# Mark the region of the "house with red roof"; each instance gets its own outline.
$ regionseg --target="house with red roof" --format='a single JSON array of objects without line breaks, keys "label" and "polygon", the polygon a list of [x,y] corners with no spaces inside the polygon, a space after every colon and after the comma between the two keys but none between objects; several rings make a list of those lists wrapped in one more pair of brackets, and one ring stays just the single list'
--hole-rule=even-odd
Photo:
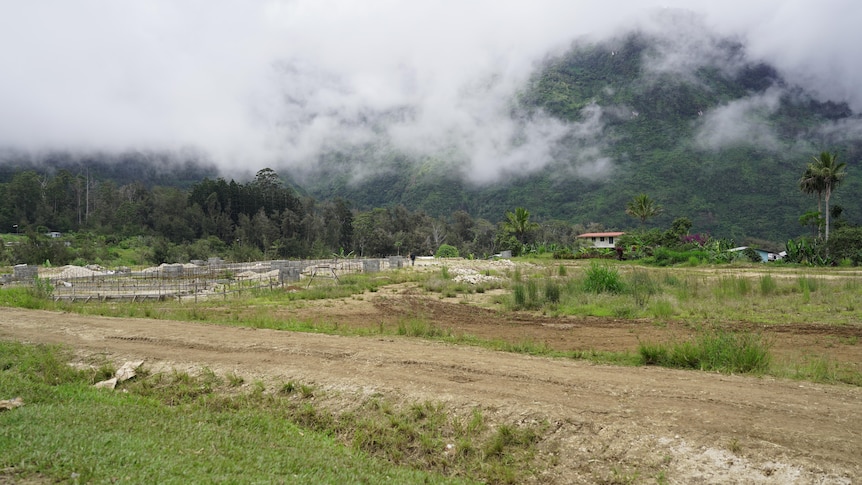
[{"label": "house with red roof", "polygon": [[577,238],[585,242],[595,248],[607,248],[614,249],[616,239],[623,235],[625,232],[595,232],[593,233],[586,233],[578,235]]}]

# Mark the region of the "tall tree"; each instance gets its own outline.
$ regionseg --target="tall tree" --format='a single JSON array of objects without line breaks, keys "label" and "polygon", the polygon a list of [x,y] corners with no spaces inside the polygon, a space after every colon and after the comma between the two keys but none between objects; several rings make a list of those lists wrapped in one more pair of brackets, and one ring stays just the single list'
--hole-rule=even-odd
[{"label": "tall tree", "polygon": [[503,222],[503,228],[508,231],[514,234],[517,240],[523,244],[527,243],[527,239],[528,235],[539,227],[538,224],[529,220],[531,214],[525,208],[519,207],[513,212],[506,212],[506,221]]},{"label": "tall tree", "polygon": [[627,205],[625,212],[629,215],[637,218],[641,220],[642,226],[648,218],[654,217],[662,213],[663,208],[647,195],[642,193],[634,197]]},{"label": "tall tree", "polygon": [[824,151],[809,164],[800,182],[800,188],[807,193],[822,193],[824,205],[823,210],[825,222],[825,238],[828,242],[830,226],[830,198],[833,192],[840,184],[846,176],[846,163],[837,161],[837,156]]},{"label": "tall tree", "polygon": [[[817,236],[820,237],[822,232],[823,210],[822,211],[823,193],[825,187],[823,187],[822,180],[818,175],[817,171],[814,164],[809,164],[798,182],[800,190],[807,195],[816,195],[818,207],[817,210]],[[809,216],[806,220],[811,220]]]}]

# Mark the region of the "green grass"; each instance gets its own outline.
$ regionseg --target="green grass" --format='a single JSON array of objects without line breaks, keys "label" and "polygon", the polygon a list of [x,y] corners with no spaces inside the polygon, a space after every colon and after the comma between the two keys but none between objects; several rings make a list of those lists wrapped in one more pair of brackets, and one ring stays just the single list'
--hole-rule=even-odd
[{"label": "green grass", "polygon": [[862,386],[862,373],[849,366],[840,363],[827,356],[819,355],[815,356],[806,356],[791,362],[783,362],[775,365],[771,373],[779,377],[823,383],[832,384],[842,383],[857,386]]},{"label": "green grass", "polygon": [[[622,319],[668,320],[706,326],[738,322],[768,325],[789,325],[814,321],[824,325],[857,325],[862,319],[862,286],[854,269],[835,268],[757,267],[755,271],[747,268],[709,266],[662,268],[646,267],[610,261],[569,264],[564,272],[559,271],[559,263],[549,261],[543,266],[517,266],[506,272],[511,280],[493,287],[507,286],[509,293],[495,296],[493,301],[508,311],[529,310],[553,316],[589,316]],[[565,355],[528,342],[503,343],[453,333],[421,318],[401,321],[397,329],[373,325],[354,327],[334,321],[310,321],[290,317],[290,309],[305,306],[309,300],[363,299],[363,293],[382,291],[390,284],[409,283],[442,297],[464,295],[461,303],[469,304],[478,288],[443,278],[441,272],[395,271],[366,275],[346,275],[336,284],[330,281],[295,292],[261,290],[194,303],[173,301],[133,303],[101,302],[82,303],[54,302],[31,289],[10,286],[0,289],[0,305],[75,312],[96,315],[201,321],[214,324],[345,335],[385,334],[438,339],[457,344],[472,345],[512,352],[561,357]],[[620,291],[587,291],[606,286]],[[852,375],[842,381],[854,381]]]},{"label": "green grass", "polygon": [[717,329],[700,331],[692,340],[667,344],[657,343],[640,343],[639,350],[643,364],[677,368],[684,368],[733,373],[762,373],[768,370],[771,357],[768,344],[761,335],[750,333],[738,333]]},{"label": "green grass", "polygon": [[403,336],[427,338],[432,339],[436,338],[451,337],[452,335],[450,331],[442,329],[427,320],[419,318],[412,318],[400,321],[397,328],[397,334]]},{"label": "green grass", "polygon": [[618,270],[608,265],[601,264],[593,261],[590,266],[586,271],[583,283],[583,288],[585,292],[594,293],[621,293],[624,289],[624,284]]},{"label": "green grass", "polygon": [[104,483],[118,481],[130,483],[269,483],[277,480],[289,483],[469,483],[473,480],[492,483],[520,483],[529,475],[537,441],[547,429],[547,424],[486,423],[480,408],[465,416],[447,409],[443,403],[425,402],[400,405],[374,397],[361,400],[354,407],[331,412],[325,405],[327,394],[293,381],[278,385],[271,392],[263,382],[254,382],[237,392],[238,375],[219,376],[207,369],[197,377],[185,373],[149,374],[144,368],[135,379],[122,384],[118,391],[97,390],[90,385],[110,369],[79,371],[65,364],[72,353],[53,347],[0,342],[0,396],[22,396],[26,406],[0,414],[0,470],[13,482],[33,479],[74,483]]}]

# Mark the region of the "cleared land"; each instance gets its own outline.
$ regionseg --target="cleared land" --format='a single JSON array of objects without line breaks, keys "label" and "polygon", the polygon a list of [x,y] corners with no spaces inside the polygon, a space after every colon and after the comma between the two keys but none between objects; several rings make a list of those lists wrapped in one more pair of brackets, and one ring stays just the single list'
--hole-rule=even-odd
[{"label": "cleared land", "polygon": [[[853,483],[862,478],[862,388],[849,386],[647,367],[615,367],[574,360],[536,357],[394,336],[350,337],[230,327],[187,322],[103,317],[4,308],[0,314],[0,339],[68,345],[76,349],[83,361],[98,356],[117,362],[143,359],[149,369],[213,370],[220,374],[232,373],[276,386],[288,380],[310,384],[324,391],[320,404],[336,408],[378,394],[397,402],[441,401],[453,412],[467,414],[479,407],[490,421],[510,423],[548,423],[547,432],[538,446],[542,465],[534,479],[542,483],[644,482],[689,483]],[[447,298],[422,292],[410,284],[400,284],[358,297],[308,302],[288,310],[272,309],[276,315],[344,326],[393,327],[417,315],[450,332],[513,342],[544,342],[548,347],[561,350],[635,351],[639,341],[662,341],[689,336],[693,330],[684,324],[580,317],[551,317],[522,312],[501,312],[487,304],[493,295]],[[813,322],[757,328],[771,340],[775,356],[825,355],[855,369],[862,369],[862,324],[826,325]],[[737,326],[755,326],[741,321]]]}]

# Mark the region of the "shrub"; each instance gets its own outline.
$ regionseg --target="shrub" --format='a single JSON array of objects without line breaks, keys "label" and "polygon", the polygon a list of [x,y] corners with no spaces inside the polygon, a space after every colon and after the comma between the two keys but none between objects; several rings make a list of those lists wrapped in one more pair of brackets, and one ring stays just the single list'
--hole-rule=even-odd
[{"label": "shrub", "polygon": [[550,303],[554,304],[559,303],[561,294],[561,290],[559,284],[555,281],[550,279],[547,280],[544,288],[544,292],[545,300]]},{"label": "shrub", "polygon": [[440,246],[435,254],[435,257],[440,258],[455,258],[459,257],[459,252],[457,248],[453,246],[446,244],[439,245]]},{"label": "shrub", "polygon": [[635,270],[630,274],[629,279],[628,288],[634,298],[637,305],[643,307],[649,300],[651,296],[657,292],[657,286],[651,278],[648,272],[641,270]]},{"label": "shrub", "polygon": [[845,259],[849,259],[853,264],[858,265],[862,264],[862,227],[841,227],[830,234],[827,246],[829,257],[833,258],[838,261]]},{"label": "shrub", "polygon": [[527,298],[525,286],[521,283],[516,283],[513,288],[513,302],[515,309],[527,308]]},{"label": "shrub", "polygon": [[562,248],[553,252],[553,259],[575,259],[576,255],[568,248]]},{"label": "shrub", "polygon": [[52,297],[54,289],[49,280],[45,278],[41,278],[37,276],[33,282],[33,286],[28,288],[28,293],[33,297],[39,299],[48,299]]},{"label": "shrub", "polygon": [[597,293],[609,292],[610,293],[619,293],[623,291],[624,285],[618,271],[606,265],[601,265],[594,260],[586,271],[586,277],[583,284],[584,291],[588,292]]}]

